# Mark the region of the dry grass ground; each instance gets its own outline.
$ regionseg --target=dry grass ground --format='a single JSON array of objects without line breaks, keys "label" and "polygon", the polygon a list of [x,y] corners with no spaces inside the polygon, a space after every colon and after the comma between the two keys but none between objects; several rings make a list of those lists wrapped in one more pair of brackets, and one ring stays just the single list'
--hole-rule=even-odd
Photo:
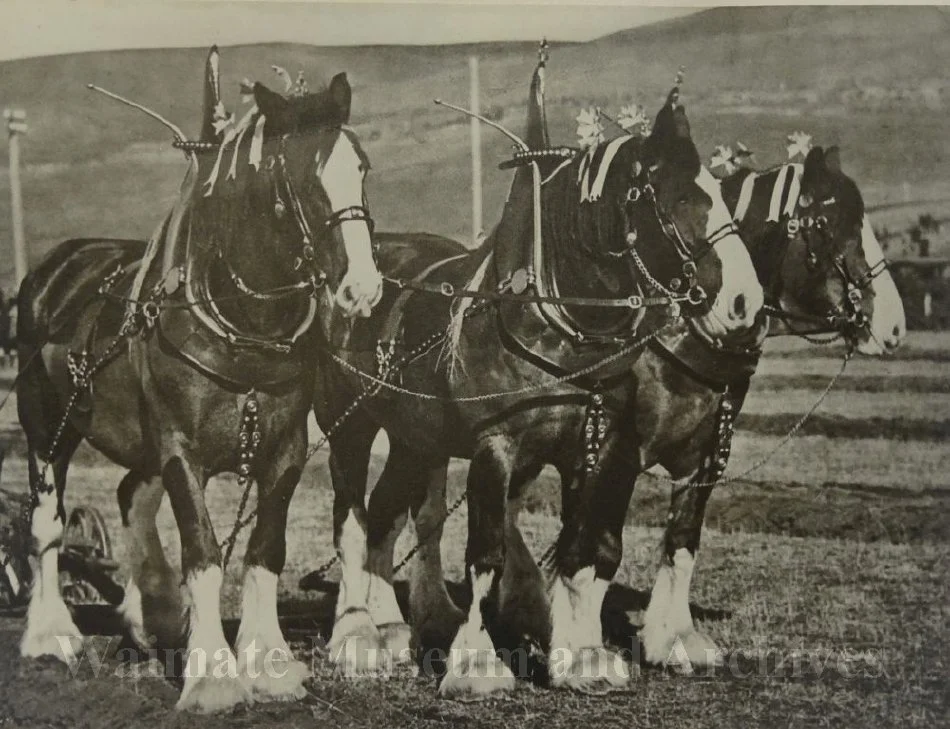
[{"label": "dry grass ground", "polygon": [[[724,669],[687,677],[646,669],[628,691],[601,698],[556,692],[522,683],[512,696],[472,706],[437,700],[432,680],[403,671],[386,679],[346,681],[335,678],[319,652],[312,657],[316,677],[308,685],[310,696],[298,705],[253,707],[230,716],[198,719],[169,713],[176,689],[159,679],[114,676],[128,670],[113,658],[96,677],[89,663],[72,679],[64,667],[11,661],[0,669],[0,718],[18,726],[103,726],[131,721],[207,729],[257,726],[278,722],[283,726],[432,726],[447,722],[468,726],[493,726],[505,721],[527,726],[570,727],[582,717],[585,725],[634,727],[791,726],[799,727],[936,726],[946,715],[948,588],[947,545],[871,545],[848,541],[726,534],[708,530],[693,588],[694,614],[730,656]],[[612,593],[608,605],[614,623],[639,625],[655,565],[659,530],[629,528],[625,536],[625,561],[617,581],[633,588]],[[525,532],[538,553],[555,535],[557,521],[546,515],[525,518]],[[451,521],[443,546],[455,581],[460,577],[462,513]],[[326,638],[328,627],[324,619],[296,631],[298,653],[306,654],[309,636]],[[0,645],[12,653],[20,624],[14,620],[1,626]],[[290,583],[302,566],[296,554],[287,573]],[[313,612],[325,615],[326,601],[317,601]],[[93,645],[101,653],[107,641],[99,638]]]}]

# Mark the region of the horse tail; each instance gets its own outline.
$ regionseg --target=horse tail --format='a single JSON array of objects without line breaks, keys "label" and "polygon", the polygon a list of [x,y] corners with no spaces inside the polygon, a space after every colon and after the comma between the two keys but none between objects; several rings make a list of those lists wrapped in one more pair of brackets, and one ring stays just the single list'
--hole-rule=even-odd
[{"label": "horse tail", "polygon": [[[446,328],[446,337],[439,356],[439,363],[445,362],[449,379],[455,379],[457,375],[465,371],[464,364],[460,351],[460,343],[466,312],[474,304],[474,299],[470,297],[459,297],[452,303],[450,310],[450,318]],[[472,277],[464,287],[468,290],[479,290],[486,277],[490,262],[492,258],[492,249],[486,245],[486,251],[482,260]]]}]

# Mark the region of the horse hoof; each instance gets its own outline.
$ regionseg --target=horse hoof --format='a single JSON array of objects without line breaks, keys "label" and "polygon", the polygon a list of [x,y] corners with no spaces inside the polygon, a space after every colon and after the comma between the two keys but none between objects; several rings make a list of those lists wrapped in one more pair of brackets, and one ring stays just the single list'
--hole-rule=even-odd
[{"label": "horse hoof", "polygon": [[51,656],[65,664],[71,666],[77,663],[84,650],[83,639],[78,630],[74,628],[72,633],[66,632],[48,633],[40,635],[34,634],[25,634],[20,644],[21,656],[29,658],[38,658],[44,656]]},{"label": "horse hoof", "polygon": [[620,653],[607,650],[604,646],[574,650],[552,651],[549,661],[549,672],[551,687],[556,688],[567,688],[581,693],[594,694],[602,694],[627,688],[631,679],[631,668]]},{"label": "horse hoof", "polygon": [[52,656],[69,666],[75,664],[83,651],[83,638],[64,602],[37,605],[31,603],[27,619],[27,627],[20,644],[20,651],[22,657],[37,658],[43,656]]},{"label": "horse hoof", "polygon": [[185,684],[175,709],[200,713],[213,713],[222,712],[242,704],[252,702],[251,694],[238,677],[234,676],[213,677],[208,675],[195,678],[186,677]]},{"label": "horse hoof", "polygon": [[389,623],[378,627],[382,645],[390,653],[393,665],[408,663],[412,661],[411,639],[412,635],[411,627],[405,623]]},{"label": "horse hoof", "polygon": [[344,614],[336,621],[329,646],[330,659],[336,666],[336,672],[345,677],[356,676],[384,671],[388,666],[388,661],[384,660],[382,637],[366,610],[353,610]]},{"label": "horse hoof", "polygon": [[464,651],[456,656],[450,655],[447,671],[439,687],[439,695],[445,698],[473,701],[487,698],[496,694],[513,691],[515,687],[515,678],[509,667],[490,649],[473,649],[469,650],[453,648],[451,652]]},{"label": "horse hoof", "polygon": [[722,656],[714,642],[703,634],[691,627],[684,632],[670,636],[662,636],[653,631],[644,630],[641,636],[645,658],[651,664],[674,667],[686,674],[691,674],[694,667],[718,666],[722,664]]},{"label": "horse hoof", "polygon": [[257,671],[258,675],[253,678],[246,677],[245,685],[252,695],[255,701],[263,702],[286,701],[294,701],[303,699],[308,694],[303,684],[306,679],[310,677],[311,673],[307,665],[300,661],[287,657],[279,659],[265,659],[263,668]]},{"label": "horse hoof", "polygon": [[148,634],[145,628],[141,602],[141,595],[135,582],[130,579],[126,585],[124,599],[116,609],[127,635],[139,650],[146,651],[154,646],[153,637]]},{"label": "horse hoof", "polygon": [[694,629],[679,637],[685,650],[686,655],[693,667],[715,667],[723,665],[723,656],[715,642],[702,632]]}]

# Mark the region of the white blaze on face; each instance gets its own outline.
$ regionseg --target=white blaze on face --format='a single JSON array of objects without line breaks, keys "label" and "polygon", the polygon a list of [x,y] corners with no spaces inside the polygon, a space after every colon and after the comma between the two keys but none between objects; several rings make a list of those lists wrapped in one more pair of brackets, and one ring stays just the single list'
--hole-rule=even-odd
[{"label": "white blaze on face", "polygon": [[[889,271],[884,270],[871,281],[871,288],[874,294],[873,312],[870,325],[871,336],[869,341],[860,343],[857,350],[865,354],[879,354],[898,347],[906,335],[906,323],[902,301]],[[868,219],[865,215],[862,225],[862,247],[867,264],[872,271],[884,260],[884,254]]]},{"label": "white blaze on face", "polygon": [[[719,336],[751,326],[764,303],[764,294],[747,249],[738,233],[732,232],[717,239],[714,249],[722,264],[722,287],[713,303],[710,314],[701,318],[699,323],[712,335]],[[704,165],[695,181],[712,200],[712,206],[709,212],[706,236],[713,236],[725,226],[732,224],[732,217],[722,197],[720,184]]]},{"label": "white blaze on face", "polygon": [[[369,227],[365,221],[357,220],[340,223],[347,260],[347,269],[339,286],[336,297],[337,304],[349,315],[368,316],[372,308],[379,300],[382,290],[382,279],[373,259]],[[316,158],[317,174],[329,200],[333,212],[364,204],[363,187],[365,172],[362,166],[362,160],[348,134],[340,131],[330,152],[325,157],[318,152]]]}]

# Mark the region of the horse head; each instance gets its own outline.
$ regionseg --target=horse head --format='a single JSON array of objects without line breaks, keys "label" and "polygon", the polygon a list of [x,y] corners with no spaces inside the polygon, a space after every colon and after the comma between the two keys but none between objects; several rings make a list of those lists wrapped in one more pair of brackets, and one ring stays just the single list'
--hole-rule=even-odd
[{"label": "horse head", "polygon": [[289,278],[312,282],[314,289],[327,286],[335,303],[347,317],[368,316],[382,294],[382,279],[375,263],[372,241],[373,223],[366,205],[364,179],[371,165],[356,135],[348,125],[352,92],[345,74],[336,75],[325,90],[283,96],[257,82],[243,90],[254,99],[254,107],[237,123],[224,112],[217,94],[217,52],[213,48],[206,67],[205,106],[202,136],[218,136],[217,155],[199,155],[199,174],[204,182],[203,194],[215,225],[225,227],[220,255],[242,274],[274,289]]},{"label": "horse head", "polygon": [[[691,133],[685,109],[679,102],[679,89],[674,87],[657,116],[649,137],[645,140],[643,169],[638,171],[642,183],[630,191],[648,190],[655,201],[653,215],[664,238],[674,245],[665,247],[669,268],[681,267],[682,274],[672,273],[674,284],[678,278],[681,287],[693,276],[696,295],[689,300],[694,305],[694,323],[710,338],[717,339],[734,332],[744,331],[752,326],[763,304],[764,296],[749,255],[727,209],[718,183],[701,163]],[[699,291],[716,293],[710,302]]]},{"label": "horse head", "polygon": [[[879,244],[867,218],[859,189],[852,179],[842,172],[839,148],[814,147],[808,153],[800,173],[800,191],[797,202],[784,218],[781,233],[786,241],[782,258],[771,274],[770,295],[781,310],[806,321],[810,317],[827,322],[865,354],[882,354],[898,347],[906,332],[903,307]],[[789,328],[795,332],[794,320],[789,319]]]}]

